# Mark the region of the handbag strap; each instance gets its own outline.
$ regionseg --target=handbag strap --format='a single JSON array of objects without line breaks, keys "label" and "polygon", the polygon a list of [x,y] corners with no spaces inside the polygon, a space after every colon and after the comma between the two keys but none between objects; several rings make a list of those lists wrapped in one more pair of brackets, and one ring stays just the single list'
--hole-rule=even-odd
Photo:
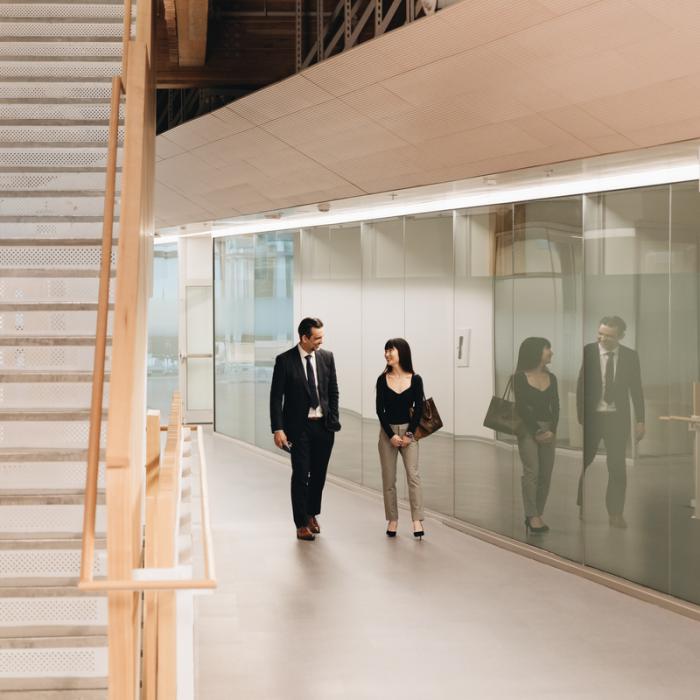
[{"label": "handbag strap", "polygon": [[509,396],[512,389],[514,375],[511,375],[508,381],[502,398],[506,400],[508,396]]}]

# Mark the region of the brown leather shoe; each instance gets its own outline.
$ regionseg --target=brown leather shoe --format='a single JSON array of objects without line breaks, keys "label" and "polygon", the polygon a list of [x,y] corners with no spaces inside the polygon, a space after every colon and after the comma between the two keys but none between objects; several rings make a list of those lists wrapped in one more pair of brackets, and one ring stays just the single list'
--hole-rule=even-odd
[{"label": "brown leather shoe", "polygon": [[313,533],[318,534],[321,532],[319,524],[315,516],[310,516],[308,520],[308,524],[307,525],[309,530]]},{"label": "brown leather shoe", "polygon": [[315,539],[315,535],[312,532],[308,527],[298,527],[296,536],[298,540],[312,541]]}]

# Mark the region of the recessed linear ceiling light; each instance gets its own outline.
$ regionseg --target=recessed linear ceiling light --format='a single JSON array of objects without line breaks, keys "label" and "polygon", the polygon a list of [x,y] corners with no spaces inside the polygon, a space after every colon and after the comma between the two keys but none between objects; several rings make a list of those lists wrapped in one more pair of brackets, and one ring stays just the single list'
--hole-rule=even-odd
[{"label": "recessed linear ceiling light", "polygon": [[232,222],[218,230],[213,236],[221,236],[303,228],[364,221],[414,214],[436,213],[448,210],[568,196],[672,183],[698,179],[699,169],[697,158],[691,163],[685,162],[668,165],[662,163],[650,164],[630,172],[609,172],[583,177],[579,174],[545,179],[529,183],[514,183],[486,189],[475,187],[473,182],[463,189],[431,195],[414,201],[399,201],[377,205],[361,205],[342,209],[338,207],[332,212],[309,213],[302,211],[290,211],[283,225],[259,218],[255,220]]}]

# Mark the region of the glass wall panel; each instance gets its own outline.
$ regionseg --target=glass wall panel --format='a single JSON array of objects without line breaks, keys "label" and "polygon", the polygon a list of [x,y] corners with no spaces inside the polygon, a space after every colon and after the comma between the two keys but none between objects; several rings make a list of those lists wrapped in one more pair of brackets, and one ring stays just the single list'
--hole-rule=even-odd
[{"label": "glass wall panel", "polygon": [[255,445],[276,452],[270,430],[269,407],[269,393],[275,359],[277,355],[293,346],[298,340],[294,332],[293,303],[294,272],[293,267],[296,233],[284,232],[256,234],[255,247],[255,288],[254,311],[255,339]]},{"label": "glass wall panel", "polygon": [[[493,288],[494,306],[494,389],[496,395],[513,397],[512,390],[506,394],[514,369],[516,360],[514,304],[515,287],[516,243],[514,235],[514,207],[510,205],[496,208],[491,222],[495,256]],[[496,531],[511,537],[525,528],[514,521],[517,504],[520,500],[520,470],[516,470],[516,438],[504,433],[496,433],[495,454],[498,517]]]},{"label": "glass wall panel", "polygon": [[[585,563],[663,591],[668,590],[669,496],[669,475],[663,464],[670,447],[658,417],[668,412],[669,261],[669,186],[595,194],[586,198],[584,217],[584,243],[585,259],[583,337],[585,345],[583,366],[584,378],[584,462],[591,462],[585,472],[582,515],[585,534]],[[606,354],[614,348],[609,336],[622,342],[614,359],[610,395],[605,390],[609,358]],[[627,328],[610,330],[613,320],[601,327],[600,320],[614,315],[624,320]],[[643,440],[634,439],[637,423],[647,426]],[[598,344],[599,331],[609,339]]]},{"label": "glass wall panel", "polygon": [[[700,198],[697,181],[671,185],[671,235],[669,256],[670,282],[668,347],[668,393],[667,414],[678,416],[700,415],[700,405],[693,406],[693,383],[700,382]],[[669,474],[669,594],[700,604],[700,527],[696,518],[700,517],[700,432],[691,432],[683,422],[662,422],[667,457],[658,466],[658,470]],[[690,504],[695,497],[695,508]]]},{"label": "glass wall panel", "polygon": [[362,381],[361,368],[362,346],[361,320],[362,314],[362,278],[361,233],[359,223],[342,226],[328,226],[301,230],[301,293],[300,316],[320,317],[324,324],[324,347],[334,353],[340,391],[340,418],[342,429],[336,436],[334,449],[329,467],[330,472],[358,483],[361,483],[362,407]]},{"label": "glass wall panel", "polygon": [[548,368],[556,379],[559,408],[559,417],[553,445],[537,445],[527,436],[519,437],[516,457],[514,490],[522,495],[515,499],[515,537],[525,539],[524,520],[527,508],[535,510],[550,529],[543,533],[530,533],[529,542],[574,560],[582,558],[582,543],[578,513],[572,496],[576,491],[580,469],[580,451],[571,447],[578,442],[579,430],[575,407],[575,395],[580,359],[583,302],[581,292],[582,256],[582,198],[577,196],[516,204],[514,208],[514,230],[512,287],[513,299],[513,371],[517,365],[521,345],[527,337],[544,338],[551,344],[552,360]]},{"label": "glass wall panel", "polygon": [[381,490],[382,486],[378,454],[378,441],[380,425],[376,416],[375,389],[377,379],[385,367],[384,346],[388,339],[405,336],[404,312],[404,223],[402,217],[363,223],[362,228],[362,352],[361,356],[362,376],[362,483],[370,487]]},{"label": "glass wall panel", "polygon": [[494,390],[495,363],[494,358],[494,319],[511,321],[512,296],[507,295],[508,305],[501,304],[500,312],[495,315],[494,300],[495,233],[503,233],[503,222],[510,228],[512,207],[493,207],[454,213],[454,295],[454,319],[456,354],[454,382],[455,443],[454,448],[455,516],[490,530],[510,534],[513,492],[512,473],[512,445],[494,439],[494,432],[482,426]]},{"label": "glass wall panel", "polygon": [[[453,229],[453,212],[405,217],[405,337],[411,346],[414,369],[423,379],[426,396],[433,397],[443,422],[443,428],[431,437],[419,443],[419,462],[425,507],[450,515],[454,513],[454,376],[455,352],[454,348]],[[399,469],[404,498],[408,497],[404,469]]]},{"label": "glass wall panel", "polygon": [[215,389],[215,429],[223,434],[252,443],[255,443],[255,348],[254,344],[255,334],[254,296],[255,288],[255,236],[237,236],[229,238],[219,238],[214,241]]},{"label": "glass wall panel", "polygon": [[[295,327],[302,315],[320,316],[325,324],[325,347],[335,354],[339,381],[342,430],[337,436],[330,472],[381,491],[375,394],[376,380],[384,368],[383,347],[388,338],[405,337],[411,345],[415,367],[442,414],[444,429],[420,443],[420,464],[426,507],[694,602],[700,602],[700,549],[698,484],[700,467],[694,452],[695,436],[686,422],[661,420],[700,412],[693,404],[693,383],[700,379],[700,200],[696,182],[585,195],[308,229],[219,239],[215,247],[216,429],[272,450],[268,413],[270,380],[275,356],[297,342]],[[548,498],[523,488],[523,475],[544,474],[538,448],[533,463],[514,436],[484,428],[483,421],[493,394],[502,395],[517,366],[519,349],[525,338],[547,338],[554,353],[548,368],[557,376],[559,415]],[[543,533],[525,532],[524,515],[534,507],[550,528]],[[608,369],[610,340],[621,342]],[[407,497],[404,474],[399,462],[400,496]]]},{"label": "glass wall panel", "polygon": [[153,293],[149,301],[148,316],[147,402],[148,408],[161,411],[161,422],[167,423],[173,394],[179,386],[178,327],[179,322],[178,289],[178,266],[177,243],[155,246],[153,256]]}]

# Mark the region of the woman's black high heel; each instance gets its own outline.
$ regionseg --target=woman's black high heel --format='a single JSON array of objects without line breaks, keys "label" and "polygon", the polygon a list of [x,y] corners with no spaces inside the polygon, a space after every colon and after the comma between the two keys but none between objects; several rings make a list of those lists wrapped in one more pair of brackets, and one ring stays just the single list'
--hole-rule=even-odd
[{"label": "woman's black high heel", "polygon": [[416,531],[413,532],[414,538],[419,538],[421,541],[424,535],[425,534],[423,529]]},{"label": "woman's black high heel", "polygon": [[397,531],[392,531],[387,529],[386,531],[386,535],[391,538],[396,537],[397,533]]},{"label": "woman's black high heel", "polygon": [[538,527],[532,526],[530,522],[530,517],[526,517],[525,520],[526,533],[532,532],[534,534],[542,534],[546,532],[550,529],[549,526],[545,525]]}]

